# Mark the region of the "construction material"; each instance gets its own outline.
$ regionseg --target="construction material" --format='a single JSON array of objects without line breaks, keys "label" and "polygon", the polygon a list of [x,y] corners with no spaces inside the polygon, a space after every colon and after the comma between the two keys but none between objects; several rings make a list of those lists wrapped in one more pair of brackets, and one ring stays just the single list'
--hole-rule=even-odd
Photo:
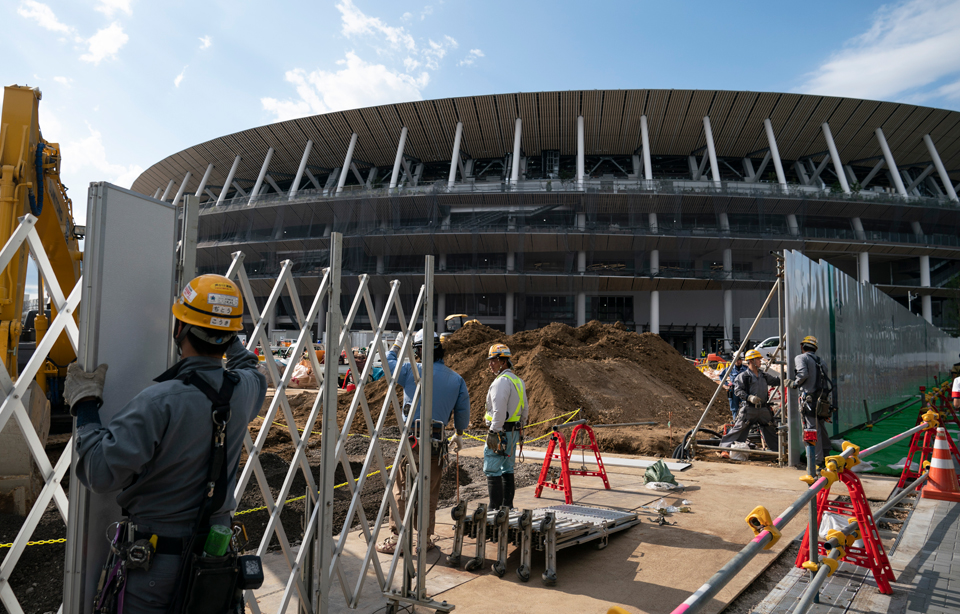
[{"label": "construction material", "polygon": [[[605,466],[612,466],[632,468],[645,469],[656,463],[656,461],[628,458],[617,458],[608,456],[604,461]],[[672,471],[683,471],[692,467],[691,463],[683,462],[667,462],[667,467]],[[524,457],[533,460],[543,460],[547,455],[543,452],[532,450],[524,450]],[[595,464],[595,460],[589,457],[585,457],[583,461],[587,464]]]},{"label": "construction material", "polygon": [[[570,480],[571,475],[600,477],[603,482],[605,489],[609,490],[610,486],[596,441],[595,435],[584,419],[576,422],[570,437],[570,443],[568,447],[559,426],[554,426],[544,461],[535,491],[535,497],[539,498],[544,486],[564,493],[566,504],[573,504],[572,487]],[[589,471],[584,467],[578,470],[570,470],[569,465],[571,456],[575,449],[592,450],[598,471]],[[560,461],[560,477],[550,482],[548,475],[551,463],[554,458]],[[579,433],[585,433],[589,439],[587,444],[577,444]],[[559,452],[555,453],[555,447],[559,447]]]},{"label": "construction material", "polygon": [[588,506],[565,504],[531,510],[510,510],[506,506],[488,512],[486,504],[479,504],[473,514],[466,514],[466,504],[462,503],[453,510],[451,515],[455,523],[455,540],[448,562],[452,565],[459,565],[463,546],[461,538],[465,535],[475,539],[475,556],[467,561],[464,569],[471,571],[479,569],[484,562],[486,541],[497,543],[497,560],[491,568],[498,577],[505,576],[509,542],[521,549],[520,565],[517,570],[518,577],[526,583],[530,577],[532,550],[544,552],[545,570],[541,577],[546,586],[556,586],[557,551],[584,543],[595,542],[598,549],[606,548],[610,534],[625,530],[640,523],[637,513]]}]

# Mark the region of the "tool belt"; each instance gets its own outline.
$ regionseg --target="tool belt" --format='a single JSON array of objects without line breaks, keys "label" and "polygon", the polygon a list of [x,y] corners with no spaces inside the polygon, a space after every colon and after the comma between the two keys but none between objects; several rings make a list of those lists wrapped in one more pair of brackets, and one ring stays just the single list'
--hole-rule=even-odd
[{"label": "tool belt", "polygon": [[518,431],[522,430],[522,426],[521,421],[517,420],[512,422],[505,422],[503,426],[503,431],[508,432]]},{"label": "tool belt", "polygon": [[486,447],[499,456],[508,456],[507,450],[508,448],[509,442],[506,431],[495,432],[492,431],[488,432],[485,442]]}]

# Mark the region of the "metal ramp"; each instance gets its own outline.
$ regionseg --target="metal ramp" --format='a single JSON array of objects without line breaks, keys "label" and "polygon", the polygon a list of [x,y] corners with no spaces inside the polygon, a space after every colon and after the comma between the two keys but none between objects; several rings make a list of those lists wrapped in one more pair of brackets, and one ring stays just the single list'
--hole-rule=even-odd
[{"label": "metal ramp", "polygon": [[553,586],[557,583],[556,566],[556,554],[558,550],[595,541],[598,549],[607,547],[609,535],[627,529],[641,523],[637,513],[581,505],[563,504],[531,510],[511,510],[505,507],[489,512],[486,504],[479,504],[473,514],[466,514],[466,502],[461,502],[451,512],[455,525],[454,545],[447,562],[458,567],[462,558],[464,537],[472,537],[475,542],[474,556],[466,561],[464,568],[468,571],[479,569],[485,563],[486,541],[497,544],[497,560],[491,568],[500,578],[505,575],[509,543],[515,545],[521,551],[521,561],[516,573],[523,582],[529,581],[533,549],[544,553],[546,564],[542,579],[545,585]]}]

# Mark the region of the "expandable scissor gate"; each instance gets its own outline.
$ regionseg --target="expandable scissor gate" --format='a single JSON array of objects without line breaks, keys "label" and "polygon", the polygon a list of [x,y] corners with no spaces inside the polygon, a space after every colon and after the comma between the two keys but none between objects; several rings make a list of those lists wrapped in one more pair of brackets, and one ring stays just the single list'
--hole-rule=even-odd
[{"label": "expandable scissor gate", "polygon": [[[251,478],[255,476],[270,516],[256,554],[263,556],[275,535],[290,569],[277,613],[285,612],[295,594],[304,612],[327,612],[334,577],[338,582],[349,606],[356,607],[371,565],[381,590],[394,602],[413,603],[448,611],[453,606],[434,602],[426,596],[425,557],[413,557],[411,536],[414,530],[413,501],[419,500],[417,507],[425,510],[429,504],[429,469],[429,446],[420,446],[421,457],[415,466],[411,461],[416,458],[408,438],[414,434],[413,411],[404,420],[396,390],[399,371],[390,372],[384,332],[392,313],[405,337],[398,356],[415,363],[412,345],[415,330],[421,328],[432,334],[433,256],[426,257],[425,279],[410,317],[406,318],[400,302],[400,282],[393,280],[383,313],[376,313],[367,275],[359,275],[359,286],[345,318],[340,311],[342,234],[330,234],[330,261],[308,311],[304,314],[292,272],[293,262],[285,260],[261,313],[243,265],[243,254],[236,251],[226,276],[239,282],[254,328],[246,347],[271,347],[264,326],[284,291],[288,295],[299,331],[291,353],[293,359],[282,375],[271,358],[265,364],[277,388],[255,442],[247,433],[244,443],[249,456],[237,482],[235,494],[239,501]],[[274,421],[281,411],[296,451],[276,499],[272,495],[259,459]],[[305,424],[298,428],[286,395],[295,361],[305,351],[319,382],[319,392]],[[374,548],[387,513],[402,517],[392,490],[402,464],[408,462],[411,487],[399,532],[397,548],[386,574]],[[279,518],[298,472],[302,473],[307,485],[307,508],[309,515],[300,550],[295,552]],[[411,405],[421,402],[422,425],[421,440],[426,441],[432,413],[432,343],[423,345],[422,374],[413,371],[417,386]],[[366,309],[374,336],[371,351],[362,370],[358,369],[351,349],[349,332],[362,306]],[[357,413],[362,416],[370,442],[361,471],[355,476],[344,449]],[[351,372],[360,374],[342,427],[338,424],[337,363],[343,349]],[[335,465],[341,465],[352,498],[339,537],[334,537],[332,518]],[[350,527],[358,521],[367,547],[358,576],[352,578],[341,562]],[[378,356],[388,382],[387,393],[376,418],[363,394]],[[364,511],[359,495],[373,475],[384,484],[384,495],[376,518],[371,522]],[[325,363],[320,365],[311,343],[312,327],[326,298],[327,302]],[[390,413],[401,427],[399,447],[388,465],[380,437]],[[319,422],[321,429],[321,480],[315,483],[305,452]],[[403,565],[401,591],[393,592],[391,587],[401,561]],[[248,591],[246,603],[252,612],[260,613],[254,591]],[[428,515],[422,513],[418,533],[425,534]]]},{"label": "expandable scissor gate", "polygon": [[0,410],[0,429],[4,428],[11,416],[15,419],[44,481],[44,486],[0,566],[0,602],[10,614],[22,614],[23,610],[9,583],[10,578],[49,503],[53,501],[65,523],[68,516],[68,500],[60,483],[70,466],[73,447],[72,437],[54,467],[49,461],[43,445],[32,424],[23,401],[24,396],[46,359],[52,347],[62,332],[66,333],[68,339],[76,352],[79,341],[79,331],[74,315],[80,302],[82,282],[79,278],[69,296],[65,297],[35,227],[37,218],[29,214],[22,218],[18,227],[0,252],[0,271],[4,270],[25,243],[36,263],[57,314],[50,323],[46,333],[15,383],[4,368],[0,368],[0,389],[4,397]]},{"label": "expandable scissor gate", "polygon": [[564,504],[530,510],[511,510],[505,506],[489,512],[486,504],[481,503],[472,514],[466,514],[466,502],[462,502],[451,511],[455,524],[455,535],[452,553],[447,557],[451,565],[459,566],[463,555],[463,543],[465,536],[475,539],[474,556],[468,559],[464,566],[467,571],[479,569],[484,564],[487,540],[497,544],[497,560],[491,568],[500,578],[505,575],[509,543],[513,544],[520,549],[520,564],[516,572],[523,582],[529,581],[533,550],[543,551],[545,559],[545,570],[541,577],[546,586],[556,585],[557,550],[595,541],[598,549],[606,548],[610,534],[625,530],[641,522],[636,513],[580,505]]}]

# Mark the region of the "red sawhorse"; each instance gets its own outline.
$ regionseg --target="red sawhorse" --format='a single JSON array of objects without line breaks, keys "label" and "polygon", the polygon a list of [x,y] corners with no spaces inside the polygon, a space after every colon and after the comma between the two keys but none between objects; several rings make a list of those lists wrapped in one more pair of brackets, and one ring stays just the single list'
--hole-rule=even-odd
[{"label": "red sawhorse", "polygon": [[[931,424],[930,428],[917,432],[912,436],[902,472],[895,489],[896,493],[918,478],[924,473],[924,464],[932,459],[934,441],[936,437],[936,427],[941,426],[940,421],[943,415],[934,410],[929,410],[921,416],[918,423],[927,422]],[[954,460],[960,464],[960,452],[948,431],[945,430],[949,449]],[[919,451],[919,457],[914,464],[914,458]]]},{"label": "red sawhorse", "polygon": [[[535,497],[539,498],[544,487],[564,492],[565,503],[573,504],[572,489],[570,479],[571,475],[600,477],[604,484],[605,489],[610,490],[609,483],[593,430],[583,420],[574,426],[570,436],[570,445],[568,446],[564,437],[556,426],[553,430],[535,491]],[[598,467],[598,471],[588,471],[585,466],[578,470],[571,470],[569,466],[572,454],[576,449],[585,450],[592,450]],[[552,482],[548,480],[548,473],[553,459],[560,460],[560,477]],[[578,436],[582,432],[586,432],[589,443],[577,444]]]},{"label": "red sawhorse", "polygon": [[[878,530],[863,488],[857,474],[852,471],[852,467],[859,462],[859,449],[854,457],[848,460],[840,456],[829,457],[824,461],[828,468],[821,473],[826,477],[830,473],[836,474],[836,479],[845,485],[849,491],[850,502],[842,502],[829,499],[831,482],[817,494],[817,504],[818,526],[821,526],[824,512],[829,512],[840,516],[856,518],[858,524],[857,532],[846,539],[846,545],[841,541],[845,554],[840,560],[871,570],[881,593],[892,594],[890,583],[896,580],[884,548],[879,538]],[[803,537],[795,566],[802,568],[809,559],[809,525]],[[821,542],[818,547],[821,558],[828,553]],[[862,542],[861,546],[851,545],[858,540]],[[838,469],[830,472],[831,467]]]}]

